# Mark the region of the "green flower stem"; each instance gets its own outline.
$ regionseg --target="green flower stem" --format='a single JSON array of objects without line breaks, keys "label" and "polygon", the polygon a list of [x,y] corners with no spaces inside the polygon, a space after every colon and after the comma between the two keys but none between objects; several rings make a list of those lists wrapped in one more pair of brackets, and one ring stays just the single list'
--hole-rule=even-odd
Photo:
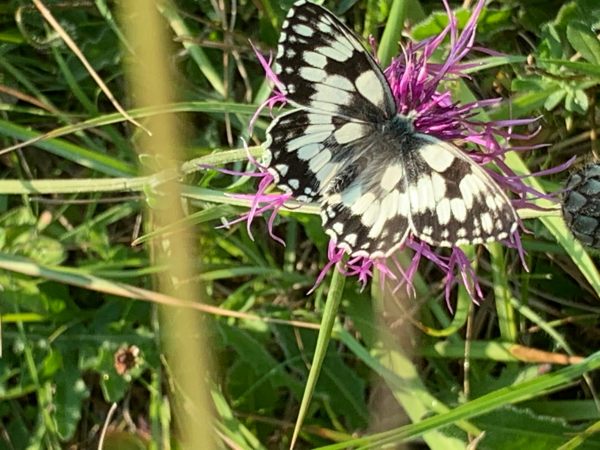
[{"label": "green flower stem", "polygon": [[247,149],[243,148],[218,152],[205,156],[193,159],[182,164],[178,172],[164,171],[148,176],[130,177],[100,178],[47,180],[0,180],[0,195],[19,194],[31,194],[35,195],[65,193],[128,192],[140,192],[149,187],[155,186],[170,180],[201,170],[205,166],[219,166],[228,163],[247,160],[248,154],[259,159],[263,152],[262,147],[256,146]]},{"label": "green flower stem", "polygon": [[404,26],[404,22],[406,17],[408,0],[393,0],[390,10],[390,13],[379,45],[378,56],[382,67],[386,67],[390,62],[393,56],[398,54],[398,42]]},{"label": "green flower stem", "polygon": [[[255,159],[260,159],[264,151],[261,146],[255,146],[247,149],[243,148],[215,152],[209,155],[193,159],[182,164],[178,172],[164,171],[148,176],[104,178],[61,179],[50,179],[32,180],[10,179],[0,180],[0,195],[33,195],[56,194],[76,194],[106,192],[142,192],[149,187],[154,188],[167,181],[202,170],[203,166],[219,166],[233,162],[246,161],[249,154]],[[182,193],[187,198],[201,201],[247,207],[252,203],[248,200],[233,197],[229,194],[219,191],[191,186],[182,186]],[[317,204],[306,204],[290,200],[281,210],[313,214],[319,214],[320,209]],[[545,215],[552,216],[559,215],[558,211],[544,211],[520,210],[520,215],[523,219]]]},{"label": "green flower stem", "polygon": [[336,266],[334,271],[326,301],[315,350],[304,392],[300,408],[296,422],[290,447],[293,448],[297,439],[313,395],[332,334],[332,330],[334,325],[341,300],[346,277],[345,277]]}]

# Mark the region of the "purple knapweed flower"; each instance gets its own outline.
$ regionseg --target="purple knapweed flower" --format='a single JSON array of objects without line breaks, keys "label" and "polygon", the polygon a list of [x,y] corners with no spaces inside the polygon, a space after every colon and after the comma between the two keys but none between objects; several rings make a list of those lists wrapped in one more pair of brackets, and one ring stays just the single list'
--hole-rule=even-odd
[{"label": "purple knapweed flower", "polygon": [[[446,0],[442,0],[449,17],[449,24],[438,36],[416,43],[408,43],[397,58],[383,71],[395,100],[398,114],[412,118],[412,123],[416,132],[426,134],[447,142],[459,141],[472,144],[465,154],[484,169],[500,187],[513,193],[514,198],[511,202],[515,208],[532,207],[531,199],[548,197],[528,186],[504,162],[505,152],[529,150],[538,146],[508,147],[510,139],[527,140],[535,134],[517,134],[512,132],[513,127],[533,124],[538,119],[522,119],[487,122],[476,119],[477,111],[498,104],[501,99],[481,100],[461,105],[453,100],[450,92],[441,88],[440,82],[463,77],[465,69],[473,68],[476,64],[462,61],[474,48],[476,23],[486,1],[479,0],[463,30],[459,32],[457,21]],[[334,264],[347,276],[356,276],[363,286],[377,269],[383,278],[390,277],[398,281],[398,286],[405,285],[408,291],[413,290],[412,281],[422,257],[434,263],[445,275],[445,291],[447,301],[454,284],[463,283],[474,300],[482,299],[483,295],[468,257],[458,246],[453,246],[443,255],[436,252],[431,245],[409,232],[395,248],[399,251],[407,248],[413,250],[413,258],[408,267],[401,267],[396,258],[350,251],[347,245],[336,242],[335,237],[330,240],[327,253],[328,261],[317,278],[316,284],[320,283]],[[256,194],[236,195],[251,202],[251,209],[238,220],[246,220],[249,226],[255,217],[267,211],[272,211],[268,224],[270,235],[281,242],[272,232],[273,221],[277,213],[292,196],[288,193],[269,193],[276,180],[267,167],[253,160],[259,171],[255,175],[261,178]],[[267,61],[255,48],[257,56],[274,88],[272,96],[260,107],[272,108],[287,101],[284,86],[271,68],[271,60]],[[432,56],[445,42],[449,37],[449,51],[443,63],[432,62]],[[503,243],[516,249],[523,257],[518,228]],[[486,169],[488,163],[493,163],[498,171]],[[299,32],[313,33],[299,26]],[[563,170],[563,166],[545,173]]]}]

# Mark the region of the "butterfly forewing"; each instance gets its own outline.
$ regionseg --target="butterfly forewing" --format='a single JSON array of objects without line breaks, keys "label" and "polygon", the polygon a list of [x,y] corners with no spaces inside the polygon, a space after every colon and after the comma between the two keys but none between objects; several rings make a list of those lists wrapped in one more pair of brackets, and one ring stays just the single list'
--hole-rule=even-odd
[{"label": "butterfly forewing", "polygon": [[308,2],[297,2],[289,12],[282,26],[274,70],[278,78],[283,84],[286,97],[289,101],[300,106],[336,115],[341,115],[360,120],[377,122],[392,117],[396,111],[394,100],[384,76],[371,56],[364,48],[355,35],[332,14],[324,8]]},{"label": "butterfly forewing", "polygon": [[286,98],[296,109],[276,118],[267,131],[267,166],[278,187],[304,202],[319,202],[325,230],[339,246],[353,254],[371,258],[390,255],[411,233],[427,243],[443,246],[485,242],[510,237],[517,225],[517,216],[507,197],[487,173],[456,147],[428,135],[414,132],[411,119],[398,115],[390,88],[383,73],[352,31],[327,10],[311,3],[300,1],[293,6],[283,24],[274,69]]}]

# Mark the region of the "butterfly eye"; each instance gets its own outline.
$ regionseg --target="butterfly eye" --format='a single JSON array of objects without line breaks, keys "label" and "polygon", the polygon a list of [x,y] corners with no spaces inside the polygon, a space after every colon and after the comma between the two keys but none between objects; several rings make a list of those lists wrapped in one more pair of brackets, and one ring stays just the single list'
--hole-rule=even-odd
[{"label": "butterfly eye", "polygon": [[584,244],[594,248],[600,248],[600,163],[592,163],[572,173],[566,183],[566,190],[562,200],[562,208],[563,216],[567,225],[575,237]]}]

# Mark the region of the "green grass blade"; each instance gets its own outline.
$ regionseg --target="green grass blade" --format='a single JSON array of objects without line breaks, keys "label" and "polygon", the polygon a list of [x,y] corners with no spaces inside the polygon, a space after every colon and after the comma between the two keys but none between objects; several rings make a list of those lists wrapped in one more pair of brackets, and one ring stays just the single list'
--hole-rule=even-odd
[{"label": "green grass blade", "polygon": [[[50,140],[37,140],[33,145],[77,164],[97,171],[108,175],[117,176],[134,175],[137,171],[133,166],[116,158],[87,149],[60,139],[52,139]],[[39,137],[42,134],[0,119],[0,134],[12,137],[21,140],[32,140]]]},{"label": "green grass blade", "polygon": [[[233,113],[251,115],[256,111],[256,106],[231,102],[213,101],[191,101],[187,102],[171,103],[158,106],[152,106],[132,109],[127,111],[127,114],[134,119],[146,118],[167,113],[191,113],[195,112],[214,113]],[[121,113],[112,113],[89,119],[81,122],[60,127],[45,133],[36,134],[32,137],[20,143],[1,150],[5,152],[30,145],[41,140],[59,137],[83,130],[124,122],[127,120]]]},{"label": "green grass blade", "polygon": [[508,342],[517,342],[517,328],[515,315],[510,300],[512,296],[508,281],[508,276],[503,246],[498,243],[490,243],[487,247],[490,254],[493,282],[493,287],[495,299],[495,305],[498,318],[498,323],[502,340]]},{"label": "green grass blade", "polygon": [[[448,412],[450,408],[437,398],[430,394],[418,375],[418,369],[406,356],[397,351],[393,352],[369,351],[351,335],[345,330],[340,327],[336,327],[335,334],[359,359],[385,380],[394,395],[412,420],[416,423],[422,418],[433,412],[440,414]],[[425,435],[425,439],[429,445],[440,448],[466,448],[457,440],[444,434],[434,431]],[[476,436],[481,432],[477,427],[465,421],[463,422],[457,421],[456,426]]]},{"label": "green grass blade", "polygon": [[345,276],[335,267],[326,301],[319,331],[315,350],[305,387],[297,419],[295,424],[292,438],[290,448],[294,448],[297,439],[313,395],[328,347],[342,296],[345,282]]},{"label": "green grass blade", "polygon": [[377,55],[382,67],[386,67],[394,56],[398,53],[398,43],[403,29],[406,16],[407,6],[408,0],[393,0],[393,1],[383,34],[380,41]]},{"label": "green grass blade", "polygon": [[226,92],[221,78],[202,48],[191,41],[190,38],[193,34],[187,26],[184,20],[181,16],[176,6],[170,1],[163,1],[158,4],[159,11],[165,17],[176,36],[180,38],[183,46],[188,52],[197,65],[199,69],[206,78],[213,88],[221,97],[225,97]]},{"label": "green grass blade", "polygon": [[355,447],[359,449],[365,449],[380,448],[384,445],[402,442],[419,436],[427,431],[450,425],[458,420],[464,420],[482,415],[506,405],[518,403],[548,392],[564,388],[586,373],[600,368],[600,352],[596,352],[580,363],[557,371],[553,373],[543,375],[516,385],[502,388],[457,407],[446,413],[425,419],[421,422],[410,425],[386,432],[337,444],[320,447],[319,450],[340,450],[350,447]]}]

